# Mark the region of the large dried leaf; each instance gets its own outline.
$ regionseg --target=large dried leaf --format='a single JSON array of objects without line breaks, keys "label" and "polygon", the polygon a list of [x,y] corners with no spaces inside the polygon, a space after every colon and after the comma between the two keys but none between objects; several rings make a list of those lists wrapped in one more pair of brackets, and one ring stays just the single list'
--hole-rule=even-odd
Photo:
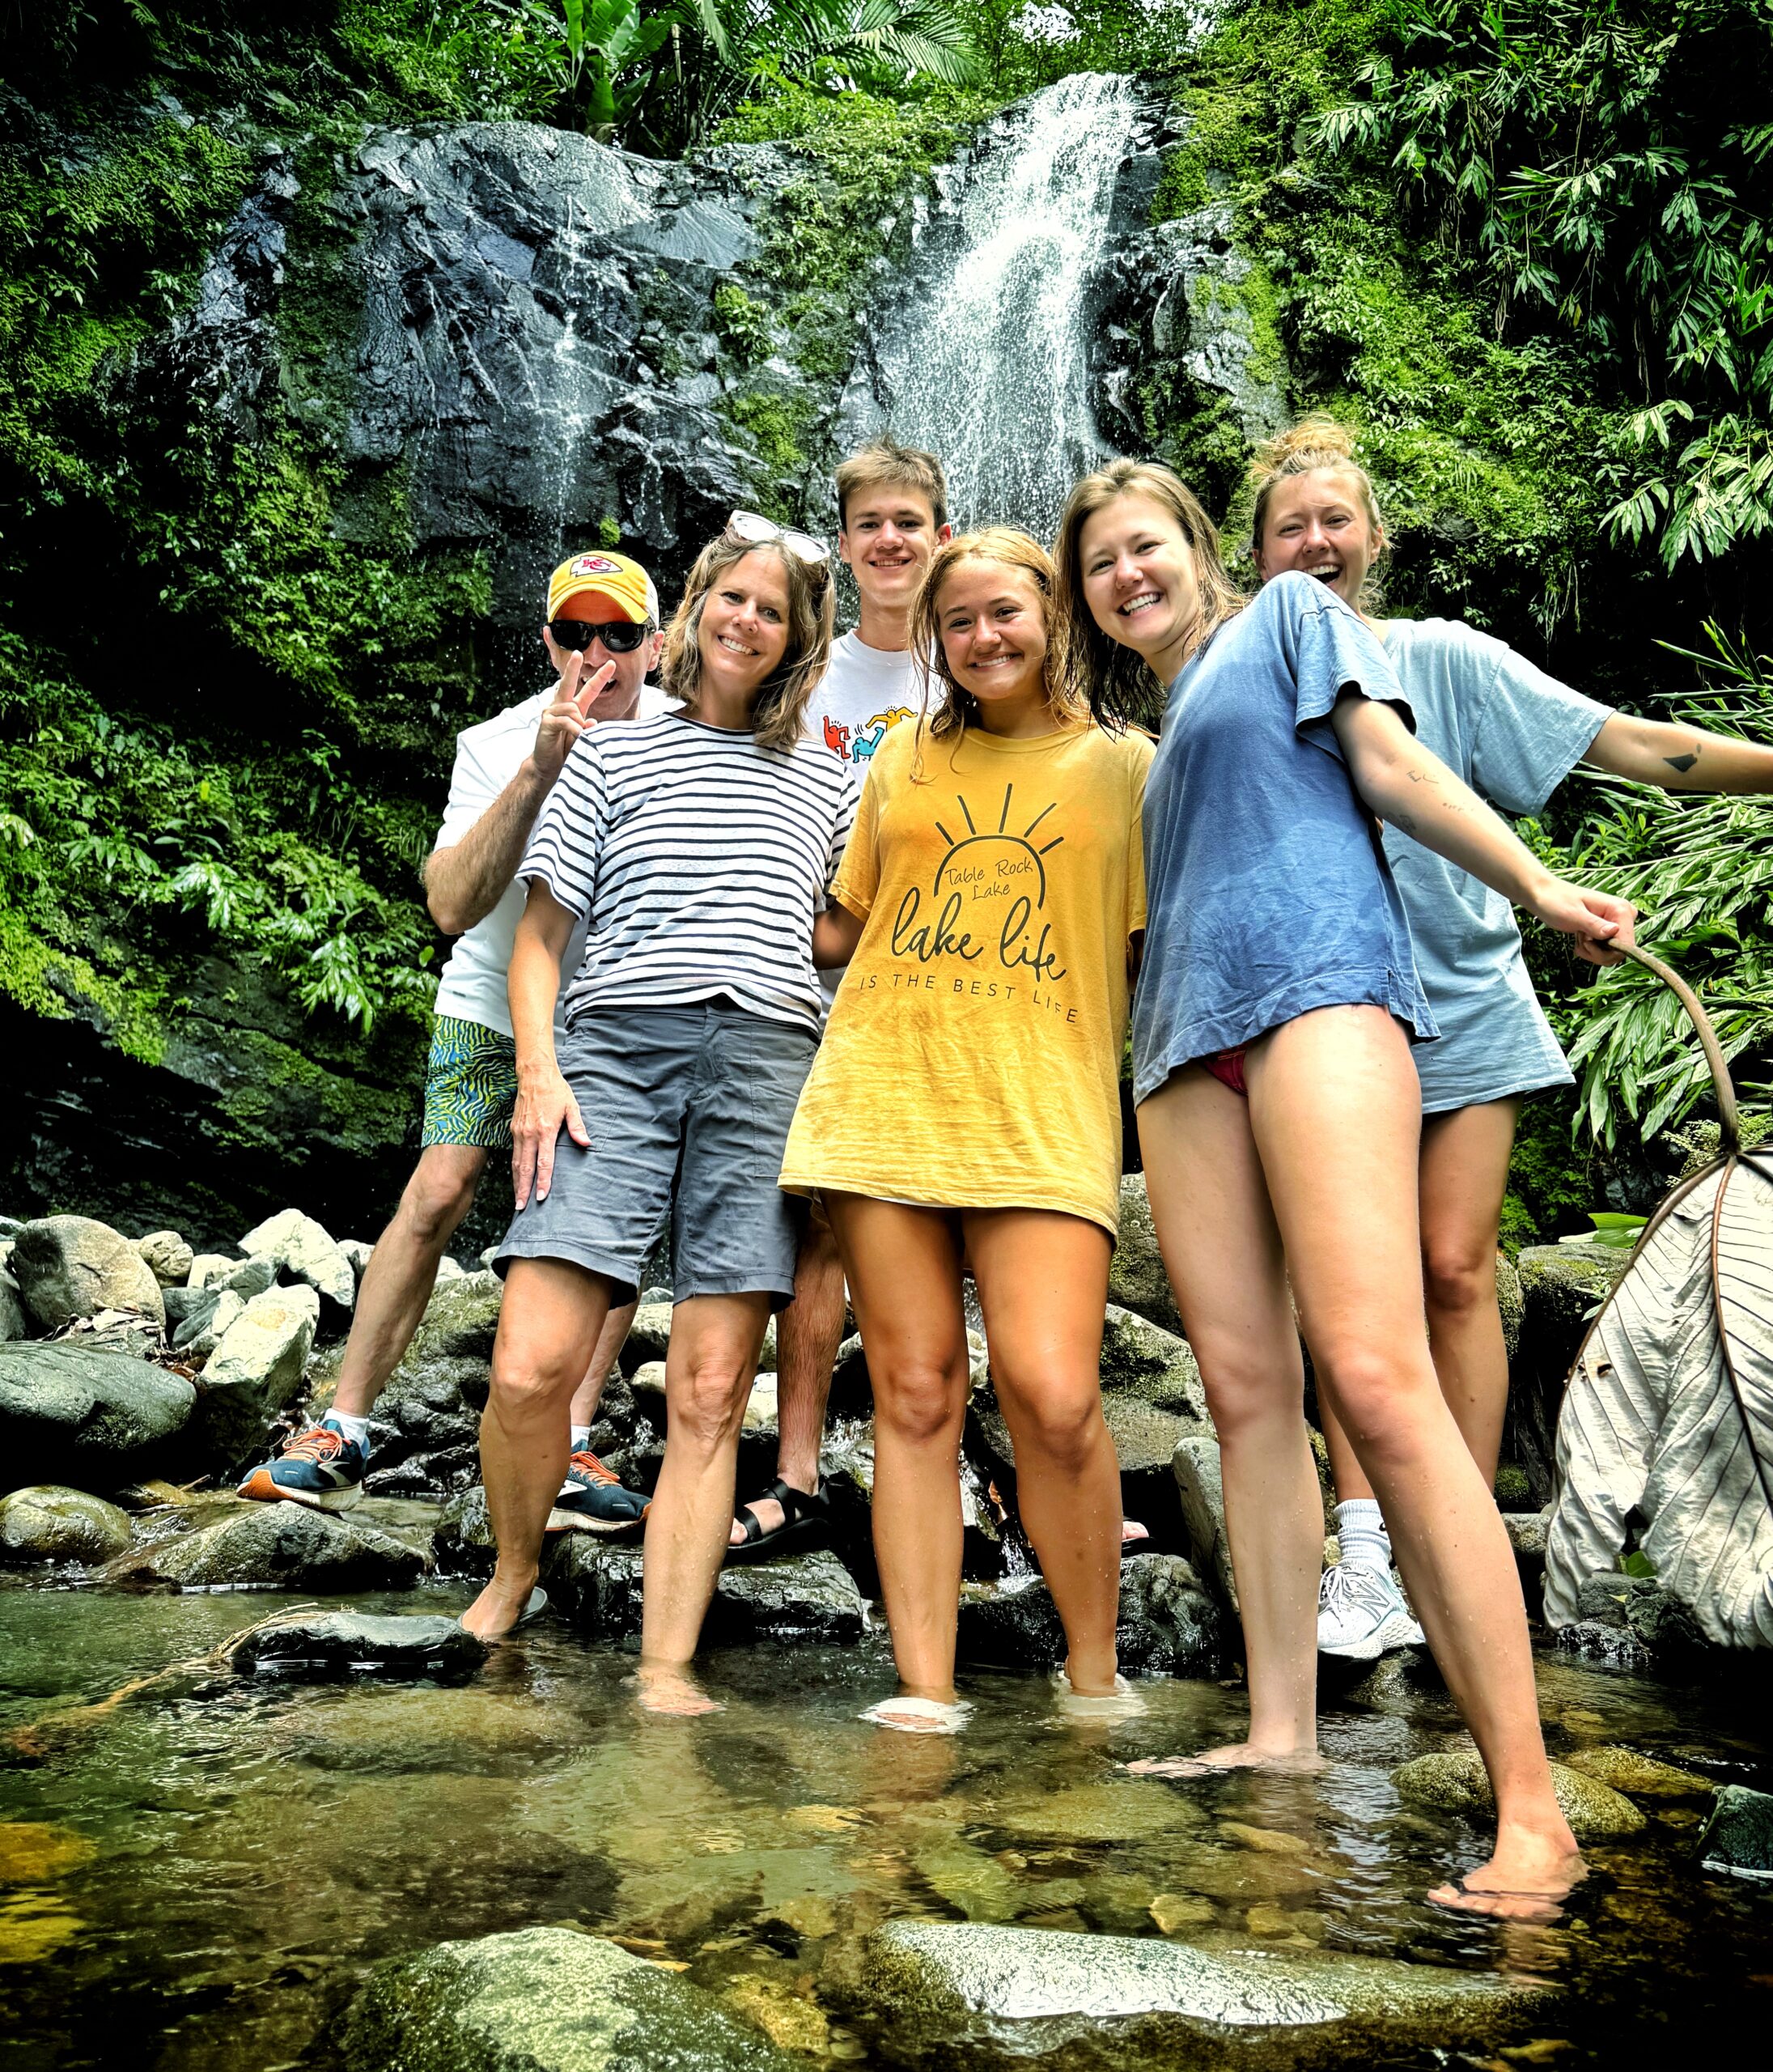
[{"label": "large dried leaf", "polygon": [[1555,1626],[1576,1620],[1579,1586],[1588,1576],[1614,1569],[1627,1542],[1629,1514],[1647,1522],[1639,1544],[1665,1588],[1690,1607],[1707,1637],[1724,1645],[1773,1647],[1773,1166],[1755,1157],[1731,1157],[1709,1170],[1661,1210],[1584,1341],[1567,1384],[1557,1435],[1558,1492],[1546,1544],[1546,1614]]}]

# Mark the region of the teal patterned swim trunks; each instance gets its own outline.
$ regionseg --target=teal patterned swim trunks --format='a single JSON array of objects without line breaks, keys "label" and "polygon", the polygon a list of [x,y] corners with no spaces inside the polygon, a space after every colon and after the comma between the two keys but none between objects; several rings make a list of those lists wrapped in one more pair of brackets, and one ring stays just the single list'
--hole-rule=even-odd
[{"label": "teal patterned swim trunks", "polygon": [[447,1144],[507,1150],[511,1146],[511,1124],[517,1089],[514,1039],[482,1024],[439,1015],[435,1021],[426,1070],[422,1145]]}]

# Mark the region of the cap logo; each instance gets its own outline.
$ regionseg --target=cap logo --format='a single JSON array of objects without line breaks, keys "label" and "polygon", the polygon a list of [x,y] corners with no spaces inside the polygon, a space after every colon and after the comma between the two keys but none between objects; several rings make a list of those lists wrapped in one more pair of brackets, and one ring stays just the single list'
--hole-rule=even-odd
[{"label": "cap logo", "polygon": [[570,565],[569,573],[573,575],[590,575],[620,572],[618,564],[604,555],[587,554],[577,558]]}]

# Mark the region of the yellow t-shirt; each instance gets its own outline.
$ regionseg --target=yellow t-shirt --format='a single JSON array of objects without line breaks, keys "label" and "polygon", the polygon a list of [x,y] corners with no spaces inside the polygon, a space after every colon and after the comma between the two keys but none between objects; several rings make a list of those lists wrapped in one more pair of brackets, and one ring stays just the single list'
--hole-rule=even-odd
[{"label": "yellow t-shirt", "polygon": [[1077,726],[1033,739],[999,739],[975,728],[938,740],[909,724],[889,732],[877,747],[834,889],[838,901],[866,919],[790,1130],[780,1184],[799,1193],[827,1188],[921,1205],[1063,1210],[1117,1230],[1122,1137],[1118,1071],[1129,1005],[1128,944],[1146,923],[1140,811],[1153,745],[1145,736]]}]

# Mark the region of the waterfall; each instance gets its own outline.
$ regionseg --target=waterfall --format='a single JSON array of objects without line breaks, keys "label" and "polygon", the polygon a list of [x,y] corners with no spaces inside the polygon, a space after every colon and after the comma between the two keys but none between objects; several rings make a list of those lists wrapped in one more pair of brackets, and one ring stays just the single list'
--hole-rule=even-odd
[{"label": "waterfall", "polygon": [[846,415],[860,436],[884,429],[901,441],[936,452],[948,470],[956,525],[1011,521],[1050,540],[1069,485],[1110,451],[1098,431],[1090,399],[1090,319],[1110,245],[1108,232],[1117,175],[1131,142],[1139,108],[1135,82],[1124,75],[1075,74],[1041,91],[1000,119],[987,148],[948,176],[944,205],[923,239],[917,274],[901,284],[900,304],[876,325],[871,363],[853,388]]}]

